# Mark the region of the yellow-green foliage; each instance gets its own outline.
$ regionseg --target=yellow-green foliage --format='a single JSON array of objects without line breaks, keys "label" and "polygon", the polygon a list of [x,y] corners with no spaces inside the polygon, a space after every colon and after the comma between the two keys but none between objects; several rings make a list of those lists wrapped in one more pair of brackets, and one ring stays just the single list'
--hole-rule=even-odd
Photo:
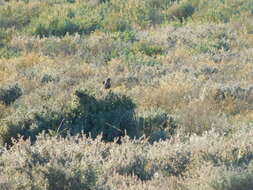
[{"label": "yellow-green foliage", "polygon": [[[252,159],[251,130],[253,119],[253,61],[253,7],[252,0],[77,0],[12,0],[6,1],[0,0],[0,189],[169,189],[215,189],[219,190],[250,189],[252,178],[252,169],[250,163]],[[108,90],[104,89],[103,82],[109,76],[112,80],[112,87]],[[37,136],[42,133],[51,137]],[[9,150],[4,150],[5,143]]]}]

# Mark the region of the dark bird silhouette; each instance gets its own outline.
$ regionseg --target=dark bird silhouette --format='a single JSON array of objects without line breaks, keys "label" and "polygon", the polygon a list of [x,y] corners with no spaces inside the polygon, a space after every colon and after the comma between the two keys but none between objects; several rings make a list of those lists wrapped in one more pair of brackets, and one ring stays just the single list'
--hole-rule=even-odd
[{"label": "dark bird silhouette", "polygon": [[104,81],[103,82],[104,88],[106,89],[110,89],[111,87],[111,78],[108,78]]}]

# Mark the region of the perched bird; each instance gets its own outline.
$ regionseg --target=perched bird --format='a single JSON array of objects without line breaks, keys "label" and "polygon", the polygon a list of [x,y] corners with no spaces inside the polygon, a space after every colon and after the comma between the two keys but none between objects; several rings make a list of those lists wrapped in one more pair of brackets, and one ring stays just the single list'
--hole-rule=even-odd
[{"label": "perched bird", "polygon": [[106,89],[110,89],[111,87],[111,78],[108,78],[104,81],[103,82],[104,88]]}]

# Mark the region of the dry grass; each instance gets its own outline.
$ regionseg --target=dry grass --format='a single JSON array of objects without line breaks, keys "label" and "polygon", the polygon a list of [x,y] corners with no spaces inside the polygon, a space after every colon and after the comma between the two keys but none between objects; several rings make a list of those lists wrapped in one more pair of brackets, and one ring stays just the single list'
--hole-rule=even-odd
[{"label": "dry grass", "polygon": [[[252,4],[250,0],[215,0],[211,1],[185,0],[176,1],[168,0],[135,0],[122,1],[118,0],[102,1],[79,0],[7,1],[0,1],[0,165],[0,189],[95,189],[99,190],[120,189],[200,189],[233,190],[241,186],[248,190],[248,181],[252,181],[252,170],[250,164],[252,153],[253,91],[253,69]],[[134,141],[126,137],[119,140],[121,145],[111,142],[114,137],[122,136],[125,132],[120,130],[127,130],[129,137],[147,137]],[[87,134],[92,134],[93,139],[73,137],[63,138],[68,132],[72,135],[80,134],[84,128]],[[112,78],[112,87],[109,92],[103,89],[102,81],[108,77]],[[104,133],[111,143],[106,143],[97,138],[99,131]],[[23,140],[19,142],[11,143],[11,138],[19,139],[21,133],[25,139],[31,138],[31,142]],[[14,144],[9,150],[1,151],[4,143]],[[43,132],[52,135],[45,137],[36,135]],[[115,132],[115,126],[120,133]],[[80,96],[78,101],[77,92]]]}]

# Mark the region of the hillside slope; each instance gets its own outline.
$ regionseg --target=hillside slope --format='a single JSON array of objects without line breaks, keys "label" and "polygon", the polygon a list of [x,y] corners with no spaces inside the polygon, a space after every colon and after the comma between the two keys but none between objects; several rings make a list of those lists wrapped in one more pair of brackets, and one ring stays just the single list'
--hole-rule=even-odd
[{"label": "hillside slope", "polygon": [[[251,189],[252,173],[251,161],[253,149],[250,141],[253,118],[253,4],[251,0],[73,0],[37,0],[7,1],[0,0],[0,147],[6,145],[11,149],[0,151],[0,187],[7,189],[33,188],[60,189],[134,189],[156,189],[157,185],[166,190],[168,186],[172,189],[236,189],[244,185],[244,189]],[[112,80],[111,90],[104,90],[102,82],[109,76]],[[72,150],[61,148],[65,143],[77,149],[73,158]],[[85,137],[76,144],[74,139],[81,134],[91,137],[94,141]],[[92,154],[97,161],[105,164],[101,166],[86,155]],[[23,139],[30,139],[32,145],[24,141],[18,142],[21,135]],[[61,164],[62,157],[66,152],[67,158]],[[144,140],[130,140],[144,136]],[[99,151],[94,156],[93,149]],[[46,149],[47,154],[43,152],[42,147]],[[60,151],[55,156],[53,151]],[[117,138],[117,143],[111,144]],[[86,142],[91,145],[83,146]],[[23,156],[25,160],[18,160]],[[9,178],[15,174],[16,178]],[[96,137],[102,134],[101,139]],[[118,165],[112,166],[115,161]]]}]

